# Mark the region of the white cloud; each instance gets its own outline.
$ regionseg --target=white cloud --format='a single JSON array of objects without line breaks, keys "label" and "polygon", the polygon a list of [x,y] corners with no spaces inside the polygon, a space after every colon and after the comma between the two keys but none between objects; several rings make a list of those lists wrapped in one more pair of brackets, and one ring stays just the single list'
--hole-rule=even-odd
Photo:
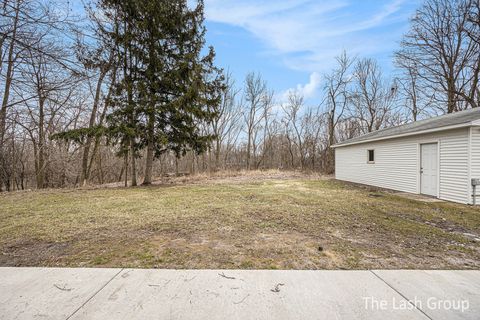
[{"label": "white cloud", "polygon": [[280,98],[281,102],[287,101],[289,94],[293,92],[296,92],[303,96],[306,99],[310,99],[315,97],[319,90],[322,83],[322,78],[321,74],[317,72],[310,73],[309,82],[305,84],[297,84],[296,88],[291,88],[287,90],[280,94]]},{"label": "white cloud", "polygon": [[297,85],[297,90],[302,93],[305,98],[309,98],[313,97],[319,88],[321,84],[321,79],[322,79],[321,75],[317,72],[313,72],[310,76],[310,80],[307,84],[303,85]]},{"label": "white cloud", "polygon": [[[248,31],[263,42],[272,58],[279,59],[290,68],[311,73],[330,69],[335,57],[345,48],[352,55],[358,54],[369,55],[391,49],[381,34],[369,34],[363,31],[392,23],[401,19],[405,20],[406,16],[400,13],[403,3],[417,0],[393,0],[382,2],[376,10],[365,10],[361,13],[355,12],[352,0],[334,0],[330,1],[308,0],[274,0],[261,2],[252,0],[206,0],[206,15],[208,20],[241,27]],[[401,33],[397,35],[390,35],[398,40]],[[395,41],[390,40],[390,46],[394,45]]]}]

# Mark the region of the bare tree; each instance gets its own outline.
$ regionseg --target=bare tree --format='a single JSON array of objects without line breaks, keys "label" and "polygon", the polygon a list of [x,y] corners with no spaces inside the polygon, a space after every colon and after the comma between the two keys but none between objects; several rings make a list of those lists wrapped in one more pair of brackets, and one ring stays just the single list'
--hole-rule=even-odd
[{"label": "bare tree", "polygon": [[[396,61],[403,61],[402,65],[408,68],[415,65],[419,76],[424,83],[423,90],[435,98],[438,107],[448,113],[454,112],[466,108],[469,104],[473,107],[478,106],[478,82],[480,63],[479,44],[469,39],[468,34],[479,34],[478,26],[468,25],[469,0],[427,0],[417,11],[411,22],[411,29],[401,43],[401,49],[396,52]],[[442,106],[446,102],[446,109]]]},{"label": "bare tree", "polygon": [[255,133],[255,137],[253,140],[253,149],[255,155],[259,145],[261,149],[261,154],[259,158],[255,163],[255,169],[258,169],[265,159],[267,154],[267,152],[271,151],[271,145],[270,143],[271,137],[274,132],[274,125],[272,121],[274,118],[273,110],[274,98],[274,91],[267,90],[262,99],[262,107],[263,113],[262,120],[263,123],[261,127],[262,133],[260,134]]},{"label": "bare tree", "polygon": [[5,75],[2,103],[0,110],[0,151],[3,147],[3,142],[5,134],[7,110],[10,98],[10,92],[12,84],[14,69],[14,65],[18,57],[15,54],[15,49],[17,45],[17,36],[20,17],[21,3],[23,1],[17,0],[15,1],[6,1],[3,6],[2,11],[2,36],[0,49],[2,50],[1,55],[2,66],[3,66],[4,44],[7,40],[8,44],[6,48],[6,59],[7,67]]},{"label": "bare tree", "polygon": [[285,133],[287,138],[290,143],[290,152],[292,164],[294,167],[295,154],[294,149],[298,151],[298,157],[300,161],[300,168],[303,170],[305,166],[305,162],[306,152],[304,144],[305,135],[304,134],[305,126],[303,117],[301,116],[304,106],[304,97],[299,91],[290,91],[288,95],[288,102],[281,106],[284,112]]},{"label": "bare tree", "polygon": [[479,33],[480,25],[480,2],[477,0],[469,0],[467,3],[467,26],[465,30],[469,38],[476,43],[480,45],[480,31]]},{"label": "bare tree", "polygon": [[246,168],[250,171],[252,162],[252,153],[254,159],[256,154],[257,141],[259,132],[262,128],[261,125],[265,115],[264,109],[265,105],[265,96],[268,95],[266,82],[261,77],[261,76],[254,73],[249,73],[245,80],[244,96],[245,102],[244,120],[246,125],[247,142],[246,159]]},{"label": "bare tree", "polygon": [[[94,68],[97,72],[89,80],[89,81],[93,80],[94,87],[92,92],[93,96],[93,101],[88,125],[88,129],[91,131],[94,129],[97,124],[98,109],[101,103],[102,88],[106,77],[112,65],[113,59],[113,53],[107,61],[103,61],[97,56],[93,56],[97,62],[93,63],[89,68]],[[94,134],[90,131],[86,139],[83,149],[82,164],[80,180],[80,185],[86,185],[87,181],[89,178],[89,167],[90,150],[92,143],[94,139]]]},{"label": "bare tree", "polygon": [[371,132],[379,129],[386,125],[388,119],[392,112],[394,102],[397,90],[395,86],[388,86],[382,75],[381,69],[375,60],[366,58],[356,62],[354,69],[354,87],[351,96],[351,115],[361,123],[363,133]]},{"label": "bare tree", "polygon": [[[113,68],[115,73],[117,68],[114,64],[118,65],[119,61],[114,46],[101,40],[104,32],[110,28],[114,30],[119,21],[113,21],[97,16],[100,14],[90,6],[86,8],[90,19],[89,32],[91,36],[86,41],[80,37],[77,41],[76,48],[77,56],[83,67],[90,93],[92,97],[92,104],[88,124],[88,133],[83,146],[83,150],[80,180],[80,185],[86,185],[90,175],[90,171],[92,166],[89,160],[93,160],[98,147],[93,149],[92,155],[90,150],[94,139],[99,134],[94,134],[95,128],[97,124],[99,109],[102,103],[106,104],[107,101],[102,101],[105,97],[105,80]],[[100,117],[103,123],[104,116]]]},{"label": "bare tree", "polygon": [[[102,127],[104,124],[106,116],[110,106],[111,101],[111,97],[116,84],[116,80],[118,65],[116,64],[111,66],[110,79],[106,96],[103,100],[103,109],[100,115],[96,124],[98,127]],[[99,177],[99,181],[102,185],[104,182],[104,176],[102,166],[102,156],[99,152],[100,145],[102,138],[102,136],[96,133],[95,138],[93,145],[93,149],[91,153],[90,158],[86,172],[86,178],[87,180],[90,176],[95,158],[97,158],[98,162]],[[92,109],[91,119],[94,113]]]},{"label": "bare tree", "polygon": [[[60,117],[64,115],[69,111],[65,109],[71,97],[76,79],[70,72],[63,70],[58,61],[64,58],[67,54],[53,43],[48,41],[37,44],[44,47],[36,50],[28,50],[28,54],[20,72],[22,76],[22,89],[35,98],[25,103],[26,111],[29,117],[27,129],[33,144],[34,149],[37,187],[40,188],[46,187],[46,173],[49,162],[49,147],[48,140],[49,136],[59,129],[57,125]],[[40,51],[52,50],[52,53],[48,55],[39,54]]]},{"label": "bare tree", "polygon": [[415,63],[398,59],[397,58],[396,63],[402,70],[401,76],[397,80],[397,82],[400,86],[399,94],[403,95],[404,103],[404,107],[408,110],[409,116],[413,121],[417,121],[419,115],[424,109],[420,107],[421,101],[421,91],[419,82],[420,82],[417,68]]},{"label": "bare tree", "polygon": [[[315,170],[318,165],[322,165],[321,169],[327,173],[329,173],[324,164],[327,162],[324,156],[325,150],[328,149],[322,138],[327,127],[325,114],[318,105],[314,107],[303,107],[301,118],[302,135],[303,143],[302,141],[303,167],[304,170],[308,168]],[[321,161],[317,161],[318,157],[322,157]]]},{"label": "bare tree", "polygon": [[480,74],[480,1],[476,0],[469,0],[467,3],[467,21],[465,29],[466,34],[472,42],[474,46],[477,53],[474,55],[473,62],[468,66],[472,69],[467,73],[471,74],[470,80],[471,82],[470,88],[471,86],[470,94],[466,97],[462,95],[469,104],[473,107],[480,107],[480,87],[479,83],[480,79],[479,72]]},{"label": "bare tree", "polygon": [[336,143],[336,139],[335,135],[337,125],[344,115],[349,102],[349,86],[352,82],[351,67],[355,60],[348,57],[344,50],[337,58],[336,56],[337,65],[335,69],[329,74],[325,76],[325,85],[324,90],[325,98],[324,103],[328,129],[327,157],[326,162],[327,171],[330,173],[334,171],[334,150],[330,147]]},{"label": "bare tree", "polygon": [[[218,106],[211,124],[213,133],[215,137],[215,146],[214,150],[215,162],[215,170],[220,170],[220,157],[223,148],[224,150],[224,157],[227,158],[230,150],[237,140],[241,130],[242,121],[240,121],[242,116],[239,102],[237,101],[240,90],[235,88],[235,83],[231,74],[227,73],[225,77],[225,90],[223,90],[222,101]],[[223,166],[225,169],[225,161]]]},{"label": "bare tree", "polygon": [[[36,172],[38,185],[43,188],[46,168],[46,130],[48,126],[56,125],[55,121],[51,122],[46,121],[47,112],[51,111],[48,100],[55,96],[55,104],[60,105],[65,101],[55,94],[60,89],[58,80],[63,71],[49,73],[49,68],[53,65],[61,70],[73,70],[74,67],[71,58],[64,55],[66,44],[62,44],[67,30],[73,21],[69,15],[69,9],[63,12],[52,10],[53,3],[34,0],[12,0],[3,2],[0,28],[1,32],[0,44],[2,60],[0,67],[2,84],[4,88],[0,113],[0,158],[7,154],[3,148],[3,142],[8,120],[11,126],[19,127],[32,130],[32,122],[20,123],[28,117],[21,116],[16,109],[26,107],[29,111],[35,103],[38,108],[33,112],[27,114],[31,120],[34,113],[37,131],[35,137],[36,144],[34,150],[38,167]],[[61,111],[57,110],[52,118],[56,117]],[[66,86],[71,81],[67,81],[60,86]],[[6,69],[2,69],[5,61]],[[18,143],[13,138],[12,143]],[[4,174],[0,180],[4,180]]]}]

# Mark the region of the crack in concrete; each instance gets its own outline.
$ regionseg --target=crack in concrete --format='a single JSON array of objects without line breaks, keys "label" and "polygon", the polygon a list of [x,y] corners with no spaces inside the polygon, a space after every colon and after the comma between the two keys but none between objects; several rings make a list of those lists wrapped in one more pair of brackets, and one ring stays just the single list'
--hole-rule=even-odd
[{"label": "crack in concrete", "polygon": [[70,319],[80,310],[89,302],[101,291],[115,278],[125,269],[123,268],[119,271],[101,287],[91,296],[82,304],[71,314],[65,319],[68,320]]},{"label": "crack in concrete", "polygon": [[379,275],[372,270],[369,270],[372,274],[384,283],[398,294],[407,301],[411,305],[417,310],[423,314],[426,317],[431,320],[435,320],[432,318],[424,311],[415,304],[407,297],[385,280]]}]

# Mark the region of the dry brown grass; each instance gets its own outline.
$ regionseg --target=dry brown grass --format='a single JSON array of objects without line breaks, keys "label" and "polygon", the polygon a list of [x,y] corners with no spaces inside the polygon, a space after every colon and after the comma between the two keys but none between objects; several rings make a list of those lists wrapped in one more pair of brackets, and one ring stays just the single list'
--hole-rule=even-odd
[{"label": "dry brown grass", "polygon": [[0,265],[35,266],[81,266],[191,268],[270,268],[293,269],[427,268],[480,268],[480,247],[475,237],[480,238],[480,211],[471,207],[449,203],[425,203],[400,197],[392,193],[357,187],[322,177],[272,171],[263,173],[233,174],[220,173],[215,176],[173,178],[153,187],[56,190],[0,194]]}]

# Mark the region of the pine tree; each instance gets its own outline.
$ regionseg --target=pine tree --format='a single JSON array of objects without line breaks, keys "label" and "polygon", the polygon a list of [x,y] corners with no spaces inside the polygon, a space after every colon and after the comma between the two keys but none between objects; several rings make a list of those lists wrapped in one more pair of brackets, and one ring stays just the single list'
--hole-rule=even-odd
[{"label": "pine tree", "polygon": [[219,94],[215,94],[221,86],[221,71],[213,65],[215,54],[211,47],[206,56],[201,55],[205,44],[204,9],[203,1],[199,1],[194,9],[188,8],[187,1],[141,0],[136,2],[129,8],[135,12],[129,16],[133,18],[130,34],[134,36],[135,48],[129,52],[135,58],[136,74],[133,89],[137,95],[132,111],[142,120],[134,125],[142,134],[138,141],[140,148],[146,148],[145,173],[144,184],[151,184],[154,158],[158,157],[164,152],[171,150],[179,156],[190,150],[200,153],[206,150],[212,137],[200,134],[199,125],[205,121],[211,121],[213,114],[211,105],[219,102]]},{"label": "pine tree", "polygon": [[131,167],[131,186],[137,185],[136,172],[136,161],[146,147],[145,171],[143,184],[151,184],[153,173],[153,163],[162,153],[172,151],[179,157],[189,151],[200,153],[205,151],[214,137],[201,132],[201,126],[212,121],[224,86],[223,71],[214,65],[215,51],[209,47],[206,55],[202,55],[205,44],[204,9],[203,1],[198,1],[197,6],[191,10],[186,0],[173,1],[161,0],[101,0],[99,7],[104,11],[104,15],[110,22],[110,27],[100,30],[105,47],[114,48],[118,72],[114,92],[108,102],[112,107],[112,111],[107,118],[107,127],[81,129],[59,135],[59,138],[75,140],[81,143],[93,135],[106,134],[109,142],[119,146],[118,155],[125,158],[125,179],[127,179],[129,162]]},{"label": "pine tree", "polygon": [[136,89],[137,75],[142,66],[138,64],[137,56],[138,46],[136,39],[138,36],[138,23],[139,19],[136,1],[128,0],[107,0],[102,3],[102,7],[110,21],[112,21],[114,26],[113,30],[104,30],[105,36],[104,40],[116,48],[119,64],[120,76],[115,87],[115,93],[112,95],[110,103],[114,107],[112,113],[108,115],[107,120],[108,126],[107,131],[110,141],[120,146],[117,155],[122,156],[125,160],[125,185],[127,185],[129,157],[130,157],[131,173],[131,186],[137,186],[136,165],[136,160],[139,156],[141,145],[138,138],[142,134],[140,124],[141,111],[138,102],[138,90]]}]

